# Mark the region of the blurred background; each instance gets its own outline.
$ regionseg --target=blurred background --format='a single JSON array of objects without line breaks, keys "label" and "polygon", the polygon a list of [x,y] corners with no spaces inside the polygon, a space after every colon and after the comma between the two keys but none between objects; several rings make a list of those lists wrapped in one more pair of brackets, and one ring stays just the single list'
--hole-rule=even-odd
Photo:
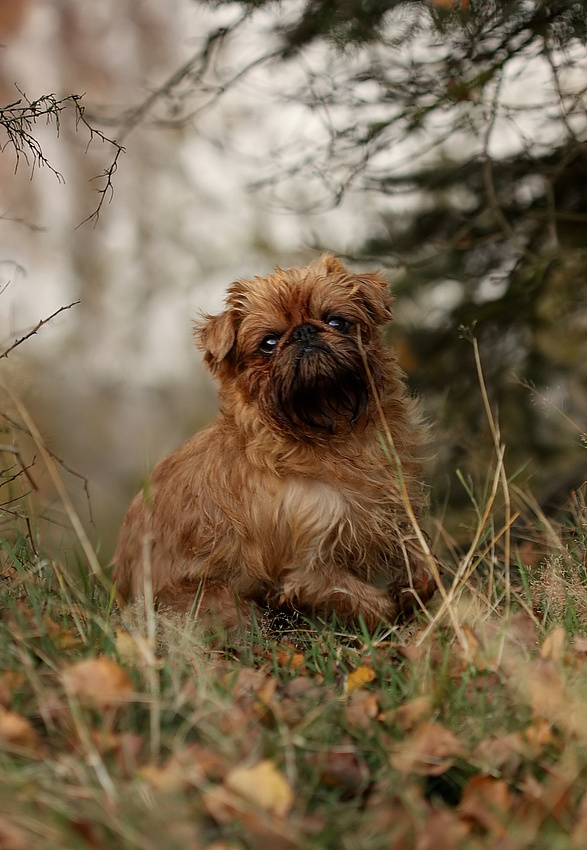
[{"label": "blurred background", "polygon": [[[289,3],[180,0],[4,0],[0,5],[0,374],[26,404],[51,450],[63,461],[63,476],[84,524],[105,560],[110,556],[123,511],[155,462],[213,417],[216,395],[191,341],[192,318],[221,308],[224,289],[233,280],[304,262],[329,249],[357,268],[384,268],[395,296],[395,323],[389,331],[413,390],[420,395],[432,428],[430,479],[433,510],[456,535],[466,535],[469,481],[482,490],[495,453],[474,356],[473,339],[477,340],[487,389],[511,477],[546,508],[561,504],[586,478],[587,356],[587,17],[581,2],[487,2],[479,0],[293,0]],[[21,459],[39,490],[38,511],[61,511],[34,451],[24,439]],[[2,397],[0,442],[11,447],[22,425],[8,398]],[[20,460],[4,454],[0,488],[8,482]],[[54,317],[21,343],[15,344],[56,312]]]}]

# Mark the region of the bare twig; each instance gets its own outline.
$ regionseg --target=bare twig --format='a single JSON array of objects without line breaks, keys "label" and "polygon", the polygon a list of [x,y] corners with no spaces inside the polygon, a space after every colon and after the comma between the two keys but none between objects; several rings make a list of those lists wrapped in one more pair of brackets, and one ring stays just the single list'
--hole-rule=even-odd
[{"label": "bare twig", "polygon": [[80,300],[76,300],[68,305],[62,306],[49,316],[41,320],[28,332],[18,339],[4,351],[0,353],[0,359],[8,357],[10,353],[28,339],[34,335],[45,325],[61,313],[81,303]]},{"label": "bare twig", "polygon": [[65,487],[54,462],[40,432],[25,406],[6,384],[0,378],[0,386],[6,394],[17,411],[34,441],[46,469],[63,506],[84,553],[89,566],[94,576],[99,580],[109,593],[112,591],[112,585],[105,574]]},{"label": "bare twig", "polygon": [[[46,447],[47,451],[53,460],[54,460],[67,472],[83,482],[83,488],[87,503],[88,509],[89,519],[92,525],[94,524],[88,478],[81,473],[77,471],[70,466],[51,449]],[[27,429],[27,428],[15,421],[4,412],[0,410],[0,418],[4,419],[11,427],[23,433],[32,439],[33,437]],[[33,484],[35,490],[38,489]]]},{"label": "bare twig", "polygon": [[18,100],[0,109],[0,127],[4,129],[7,138],[0,145],[0,150],[5,151],[7,147],[11,147],[15,154],[17,170],[22,158],[33,171],[36,167],[43,166],[49,169],[61,183],[65,182],[63,175],[53,167],[45,155],[39,142],[32,131],[40,118],[45,118],[48,123],[54,123],[56,135],[60,134],[62,113],[69,107],[74,108],[76,129],[82,126],[89,132],[88,147],[96,138],[113,148],[114,155],[109,165],[94,179],[105,180],[105,185],[98,191],[99,201],[96,210],[83,221],[97,221],[103,205],[113,192],[113,176],[117,169],[120,156],[125,150],[117,141],[108,137],[100,130],[93,126],[86,117],[81,95],[73,94],[58,99],[54,94],[44,95],[33,102],[17,87],[20,96]]}]

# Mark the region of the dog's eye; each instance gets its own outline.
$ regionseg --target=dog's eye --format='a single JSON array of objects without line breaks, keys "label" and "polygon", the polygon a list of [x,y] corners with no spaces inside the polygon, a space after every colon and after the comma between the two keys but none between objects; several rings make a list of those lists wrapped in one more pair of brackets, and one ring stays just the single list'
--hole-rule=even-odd
[{"label": "dog's eye", "polygon": [[349,330],[350,324],[347,320],[339,316],[333,315],[327,317],[325,321],[329,326],[342,333],[345,333]]},{"label": "dog's eye", "polygon": [[276,350],[278,343],[278,336],[274,334],[269,334],[263,338],[259,346],[260,351],[265,354],[272,354]]}]

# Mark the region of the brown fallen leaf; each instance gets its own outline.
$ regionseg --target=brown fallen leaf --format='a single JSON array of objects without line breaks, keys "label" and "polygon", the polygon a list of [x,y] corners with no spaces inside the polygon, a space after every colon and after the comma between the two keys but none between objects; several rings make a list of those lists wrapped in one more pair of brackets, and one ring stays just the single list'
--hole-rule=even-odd
[{"label": "brown fallen leaf", "polygon": [[294,646],[287,644],[283,644],[276,650],[276,659],[279,666],[283,668],[301,672],[304,670],[305,661],[305,657],[303,653],[298,652]]},{"label": "brown fallen leaf", "polygon": [[431,5],[436,8],[441,9],[444,11],[450,11],[454,9],[460,9],[465,12],[469,7],[469,0],[431,0]]},{"label": "brown fallen leaf", "polygon": [[16,747],[33,752],[37,752],[39,744],[37,733],[28,719],[15,712],[2,710],[0,712],[0,746]]},{"label": "brown fallen leaf", "polygon": [[141,779],[147,782],[149,786],[165,793],[175,793],[183,790],[186,786],[185,779],[175,764],[169,762],[164,765],[160,766],[153,764],[149,764],[142,767],[137,771],[137,776]]},{"label": "brown fallen leaf", "polygon": [[503,835],[511,818],[513,799],[506,781],[484,775],[473,777],[466,783],[461,801],[458,807],[459,814],[467,822],[471,822],[485,831],[497,835]]},{"label": "brown fallen leaf", "polygon": [[554,722],[566,712],[568,704],[564,686],[563,678],[555,663],[551,660],[544,660],[536,659],[527,669],[530,702],[534,717],[545,719]]},{"label": "brown fallen leaf", "polygon": [[354,690],[374,681],[376,677],[375,671],[370,667],[361,665],[347,675],[345,683],[345,692],[349,693]]},{"label": "brown fallen leaf", "polygon": [[49,636],[55,648],[62,650],[66,650],[80,646],[83,642],[79,634],[64,626],[54,621],[46,614],[43,618],[43,622],[46,627]]},{"label": "brown fallen leaf", "polygon": [[284,689],[285,696],[295,699],[301,699],[310,697],[315,698],[320,697],[323,693],[323,689],[317,685],[312,679],[304,675],[300,675],[288,682]]},{"label": "brown fallen leaf", "polygon": [[227,774],[225,781],[225,787],[246,800],[251,802],[263,810],[279,817],[285,817],[292,808],[294,800],[293,791],[288,781],[271,760],[265,759],[250,767],[236,767]]},{"label": "brown fallen leaf", "polygon": [[488,654],[480,639],[471,626],[467,625],[463,625],[460,630],[461,636],[461,641],[455,641],[452,649],[450,662],[450,675],[454,677],[459,675],[472,666],[477,670],[481,672],[487,669],[493,669],[490,661],[488,661]]},{"label": "brown fallen leaf", "polygon": [[527,833],[529,837],[531,828],[537,833],[546,818],[552,817],[561,822],[568,820],[576,786],[578,773],[575,767],[569,771],[569,765],[564,766],[559,764],[557,768],[558,773],[550,772],[540,781],[529,772],[519,786],[521,798],[516,808],[516,819],[524,821],[527,825]]},{"label": "brown fallen leaf", "polygon": [[232,696],[238,706],[245,711],[252,710],[259,720],[267,720],[275,698],[278,683],[276,678],[261,670],[249,668],[242,668],[233,682],[229,676],[224,678],[230,688]]},{"label": "brown fallen leaf", "polygon": [[473,752],[472,757],[482,771],[487,773],[498,771],[507,776],[514,776],[520,765],[525,754],[530,755],[520,732],[513,732],[499,736],[495,736],[487,738],[480,742]]},{"label": "brown fallen leaf", "polygon": [[423,825],[419,827],[414,850],[454,850],[459,847],[470,832],[468,825],[458,818],[456,814],[447,809],[434,809],[430,814]]},{"label": "brown fallen leaf", "polygon": [[421,723],[414,731],[411,737],[396,746],[390,758],[392,767],[402,773],[415,773],[419,775],[438,776],[450,769],[454,762],[453,756],[463,755],[463,747],[455,735],[445,727],[436,723]]},{"label": "brown fallen leaf", "polygon": [[313,755],[309,757],[309,761],[314,763],[318,769],[321,783],[328,787],[342,790],[346,799],[358,796],[366,791],[371,781],[371,774],[367,764],[360,754],[350,748],[348,751],[339,752],[335,751]]},{"label": "brown fallen leaf", "polygon": [[218,779],[226,773],[226,764],[222,756],[200,744],[194,743],[174,752],[162,765],[148,764],[138,769],[137,775],[148,782],[151,786],[163,791],[174,792],[183,789],[190,785],[199,787],[213,779]]},{"label": "brown fallen leaf", "polygon": [[344,713],[345,719],[350,727],[361,729],[366,729],[370,727],[379,714],[379,706],[376,694],[359,689],[352,692],[348,704],[345,708]]},{"label": "brown fallen leaf", "polygon": [[433,703],[431,699],[427,697],[419,697],[404,703],[396,709],[384,713],[380,718],[387,723],[395,723],[402,732],[407,732],[412,729],[422,720],[430,716],[433,709]]},{"label": "brown fallen leaf", "polygon": [[5,670],[0,675],[0,707],[8,708],[11,705],[13,694],[21,690],[25,683],[25,677],[20,671],[14,670]]},{"label": "brown fallen leaf", "polygon": [[125,701],[133,691],[131,680],[123,669],[115,662],[107,657],[103,656],[97,658],[87,659],[68,666],[61,671],[64,685],[66,691],[81,700],[96,705],[106,705]]},{"label": "brown fallen leaf", "polygon": [[31,850],[32,844],[24,831],[6,816],[0,814],[0,847],[3,850]]},{"label": "brown fallen leaf", "polygon": [[537,758],[541,754],[545,747],[551,745],[554,741],[552,725],[549,721],[542,718],[538,718],[527,727],[522,734],[523,739],[528,744],[533,758]]},{"label": "brown fallen leaf", "polygon": [[560,662],[563,656],[566,642],[566,631],[562,626],[556,628],[547,636],[542,645],[540,651],[540,658],[547,660],[551,660],[555,662]]},{"label": "brown fallen leaf", "polygon": [[583,850],[587,845],[587,793],[584,793],[577,808],[574,824],[572,828],[570,837],[572,846]]}]

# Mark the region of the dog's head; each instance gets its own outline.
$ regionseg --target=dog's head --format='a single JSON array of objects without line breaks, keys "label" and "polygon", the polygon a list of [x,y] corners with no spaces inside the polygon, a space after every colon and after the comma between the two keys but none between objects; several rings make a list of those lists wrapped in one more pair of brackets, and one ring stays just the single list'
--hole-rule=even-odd
[{"label": "dog's head", "polygon": [[331,255],[326,255],[310,266],[277,271],[267,277],[236,281],[229,289],[225,311],[218,316],[208,316],[196,326],[197,345],[204,351],[204,360],[219,382],[224,399],[233,403],[256,404],[265,423],[300,439],[324,439],[334,434],[348,433],[367,411],[371,384],[377,386],[380,380],[379,360],[380,342],[378,327],[391,319],[390,302],[383,277],[379,273],[353,274]]}]

